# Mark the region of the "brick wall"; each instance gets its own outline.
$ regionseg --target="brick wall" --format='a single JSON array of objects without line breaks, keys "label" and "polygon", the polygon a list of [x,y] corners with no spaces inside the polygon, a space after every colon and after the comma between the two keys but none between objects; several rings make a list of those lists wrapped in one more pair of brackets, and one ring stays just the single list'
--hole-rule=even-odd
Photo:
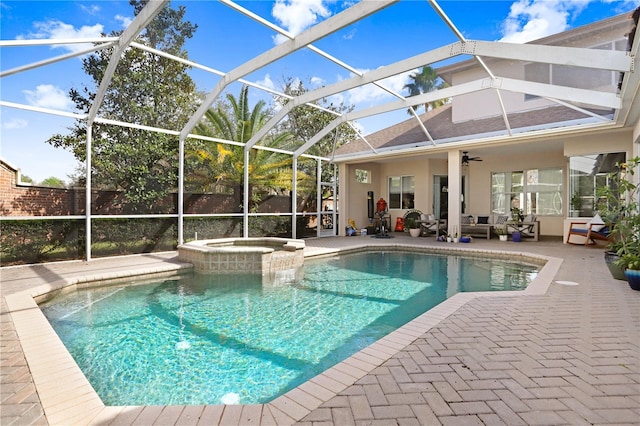
[{"label": "brick wall", "polygon": [[[64,189],[25,185],[17,185],[19,172],[4,162],[0,160],[0,215],[5,216],[50,216],[83,215],[85,210],[85,188]],[[185,196],[185,213],[192,214],[210,214],[230,212],[235,210],[233,197],[229,195],[188,193]],[[115,191],[93,191],[92,197],[93,214],[116,214],[122,211],[122,193]],[[290,213],[290,197],[282,196],[270,196],[262,202],[259,208],[259,212],[266,213]],[[170,194],[160,205],[159,210],[151,213],[177,213],[177,194]]]},{"label": "brick wall", "polygon": [[4,162],[0,161],[0,211],[3,216],[27,216],[68,215],[77,214],[73,212],[73,190],[57,188],[51,188],[16,184],[20,173]]}]

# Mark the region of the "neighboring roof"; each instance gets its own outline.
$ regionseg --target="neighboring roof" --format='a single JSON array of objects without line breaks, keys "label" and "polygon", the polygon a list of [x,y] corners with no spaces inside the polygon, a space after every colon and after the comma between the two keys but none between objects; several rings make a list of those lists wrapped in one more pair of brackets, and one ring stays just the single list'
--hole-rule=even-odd
[{"label": "neighboring roof", "polygon": [[[430,111],[419,116],[421,121],[428,131],[436,145],[457,140],[469,140],[498,135],[508,133],[502,116],[497,116],[475,120],[454,123],[452,119],[452,105],[448,104],[442,107]],[[384,150],[433,145],[414,118],[407,120],[366,136],[366,141],[359,139],[344,145],[336,151],[336,157],[372,152],[371,146],[377,150]],[[553,106],[529,111],[507,114],[512,133],[522,133],[535,130],[564,127],[575,124],[579,121],[586,121],[601,122],[591,116],[563,106]],[[591,111],[597,114],[606,115],[608,111]]]}]

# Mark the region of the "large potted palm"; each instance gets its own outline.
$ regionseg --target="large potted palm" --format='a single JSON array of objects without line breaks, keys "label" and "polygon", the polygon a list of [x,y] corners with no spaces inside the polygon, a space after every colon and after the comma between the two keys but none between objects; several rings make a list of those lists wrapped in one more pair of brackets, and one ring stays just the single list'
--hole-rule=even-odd
[{"label": "large potted palm", "polygon": [[640,290],[640,214],[639,205],[640,187],[636,179],[636,173],[640,161],[640,157],[636,157],[623,164],[618,164],[618,170],[610,174],[610,185],[602,188],[598,191],[599,199],[598,209],[601,215],[611,229],[612,239],[608,246],[609,256],[613,253],[618,257],[614,264],[622,269],[629,284],[635,290]]}]

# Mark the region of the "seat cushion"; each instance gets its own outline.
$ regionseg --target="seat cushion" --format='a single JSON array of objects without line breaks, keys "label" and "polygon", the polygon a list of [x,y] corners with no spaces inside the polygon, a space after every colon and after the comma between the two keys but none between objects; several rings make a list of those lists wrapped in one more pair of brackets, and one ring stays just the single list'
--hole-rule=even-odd
[{"label": "seat cushion", "polygon": [[497,218],[495,223],[499,225],[505,224],[507,222],[508,218],[508,216],[504,215],[499,215]]},{"label": "seat cushion", "polygon": [[572,228],[570,231],[571,234],[583,234],[586,236],[589,230],[586,228]]},{"label": "seat cushion", "polygon": [[587,223],[592,225],[591,227],[592,231],[601,232],[601,230],[605,227],[605,223],[601,217],[600,214],[597,214]]}]

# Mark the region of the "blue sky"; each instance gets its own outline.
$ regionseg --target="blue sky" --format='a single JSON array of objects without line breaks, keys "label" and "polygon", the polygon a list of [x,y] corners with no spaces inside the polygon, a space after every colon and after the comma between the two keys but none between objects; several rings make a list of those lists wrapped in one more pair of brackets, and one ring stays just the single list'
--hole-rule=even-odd
[{"label": "blue sky", "polygon": [[[564,0],[478,1],[444,1],[437,3],[467,39],[525,42],[633,10],[640,1]],[[321,49],[358,70],[368,71],[458,40],[439,18],[426,0],[407,0],[391,6],[314,44]],[[0,0],[0,34],[2,40],[88,37],[123,29],[133,18],[133,12],[127,1],[12,1]],[[187,11],[186,19],[199,25],[195,35],[186,45],[190,59],[226,73],[273,46],[281,40],[272,30],[213,0],[172,1],[173,6],[184,5]],[[65,132],[74,120],[2,106],[0,110],[0,156],[38,182],[52,175],[66,181],[78,164],[70,153],[52,147],[44,142],[53,134]],[[6,101],[65,111],[74,111],[68,96],[68,90],[87,81],[77,57],[56,64],[5,77],[0,80],[0,99]],[[278,90],[286,77],[300,78],[308,87],[331,84],[350,77],[350,72],[304,49],[245,77],[250,81]],[[245,8],[295,35],[348,7],[354,1],[300,0],[261,1],[237,2]],[[58,45],[54,47],[0,47],[0,64],[3,71],[67,53],[79,45]],[[358,109],[389,101],[393,97],[380,90],[366,87],[338,95],[334,100],[355,103]],[[357,123],[365,134],[408,118],[405,111],[382,117],[376,117]],[[208,92],[218,82],[218,77],[195,70],[192,75],[199,89]],[[385,85],[404,95],[408,73],[386,80]],[[270,97],[257,90],[251,89],[252,100]],[[228,90],[237,95],[240,86],[231,85]]]}]

